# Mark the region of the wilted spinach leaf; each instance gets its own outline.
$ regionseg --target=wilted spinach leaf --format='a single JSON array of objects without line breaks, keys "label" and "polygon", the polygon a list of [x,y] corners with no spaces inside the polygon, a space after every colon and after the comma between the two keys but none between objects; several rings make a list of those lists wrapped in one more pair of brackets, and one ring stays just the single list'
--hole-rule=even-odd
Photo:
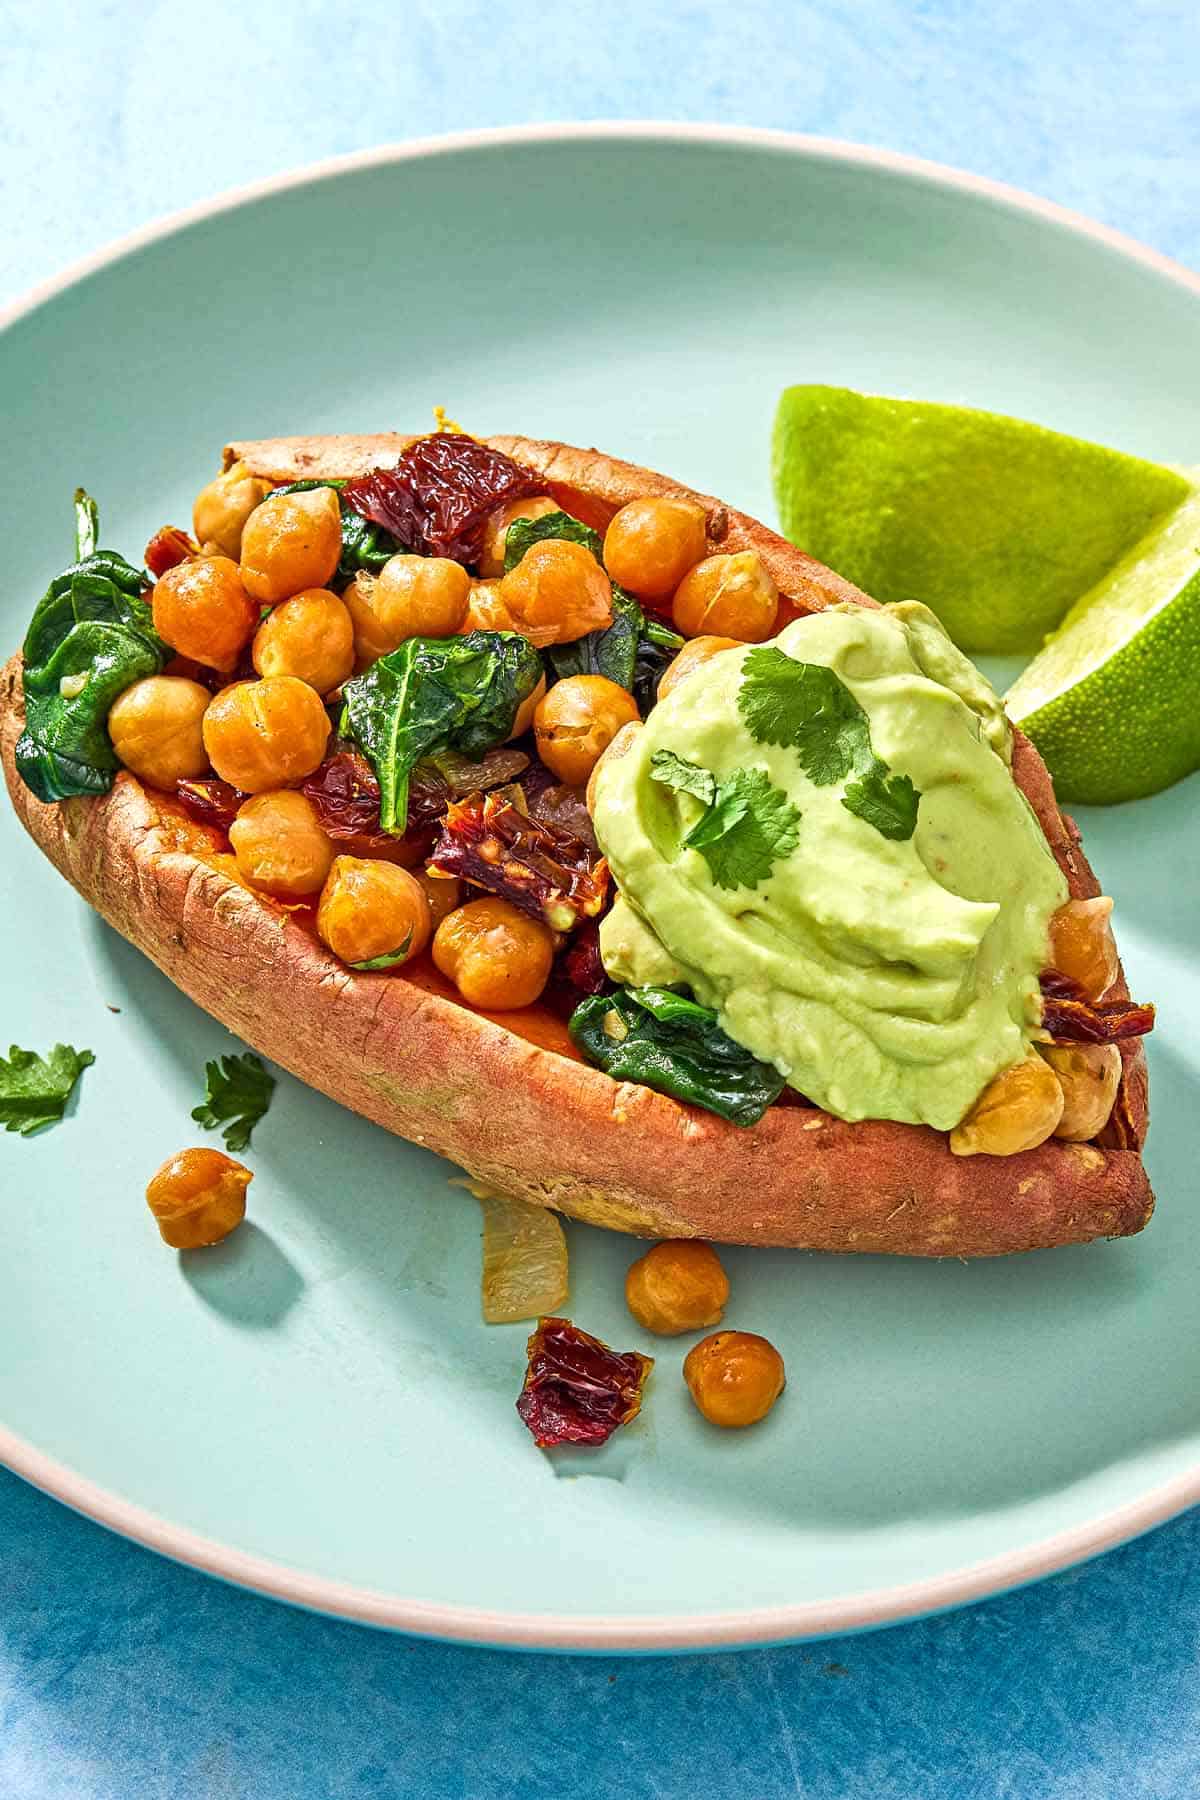
[{"label": "wilted spinach leaf", "polygon": [[634,1082],[715,1113],[741,1126],[754,1125],[782,1090],[785,1080],[772,1065],[760,1061],[721,1030],[716,1012],[666,988],[621,989],[582,1001],[568,1022],[571,1037],[584,1056],[615,1079]]},{"label": "wilted spinach leaf", "polygon": [[525,638],[515,633],[478,631],[450,639],[411,638],[345,686],[341,732],[353,740],[370,761],[380,787],[380,819],[383,830],[402,836],[407,824],[409,782],[413,768],[422,759],[449,748],[477,758],[510,736],[520,706],[531,694],[542,674],[541,658]]},{"label": "wilted spinach leaf", "polygon": [[23,647],[26,727],[15,749],[16,765],[24,781],[40,800],[52,802],[74,795],[97,795],[108,791],[119,764],[107,730],[107,715],[114,701],[132,683],[161,669],[170,652],[155,633],[150,605],[144,595],[148,578],[115,552],[86,549],[95,540],[96,505],[80,490],[76,496],[78,544],[85,554],[51,584],[34,613]]},{"label": "wilted spinach leaf", "polygon": [[518,565],[532,544],[548,540],[564,540],[579,544],[588,549],[602,566],[602,539],[598,532],[563,511],[555,511],[537,518],[518,518],[511,523],[505,535],[504,569],[506,574]]},{"label": "wilted spinach leaf", "polygon": [[348,582],[360,572],[377,573],[391,557],[404,552],[404,547],[386,529],[353,510],[340,497],[345,481],[338,479],[307,479],[293,482],[274,491],[280,493],[311,491],[320,487],[330,487],[339,493],[341,520],[342,549],[335,580]]}]

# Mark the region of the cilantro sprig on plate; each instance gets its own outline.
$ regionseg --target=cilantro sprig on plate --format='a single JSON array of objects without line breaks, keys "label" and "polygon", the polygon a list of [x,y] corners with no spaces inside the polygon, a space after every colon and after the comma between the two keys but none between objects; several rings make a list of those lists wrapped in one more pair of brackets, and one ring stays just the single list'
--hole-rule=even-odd
[{"label": "cilantro sprig on plate", "polygon": [[760,742],[794,749],[804,771],[817,787],[848,781],[841,804],[888,839],[903,842],[915,831],[920,794],[908,777],[894,774],[873,751],[867,715],[846,685],[827,667],[798,661],[776,648],[760,647],[750,651],[744,662],[738,708],[752,735]]},{"label": "cilantro sprig on plate", "polygon": [[92,1050],[57,1044],[45,1057],[13,1045],[7,1060],[0,1056],[0,1120],[6,1131],[28,1135],[63,1118],[68,1101],[83,1069],[95,1062]]},{"label": "cilantro sprig on plate", "polygon": [[229,1152],[241,1152],[249,1146],[253,1129],[265,1114],[271,1102],[275,1081],[255,1054],[247,1052],[223,1057],[206,1063],[206,1101],[192,1110],[191,1117],[208,1130],[224,1127],[222,1135]]},{"label": "cilantro sprig on plate", "polygon": [[706,810],[683,839],[683,847],[697,849],[706,859],[716,885],[727,889],[754,888],[768,877],[775,862],[796,847],[801,814],[760,768],[738,769],[724,782],[719,783],[711,772],[666,750],[658,750],[651,757],[651,778],[701,801]]}]

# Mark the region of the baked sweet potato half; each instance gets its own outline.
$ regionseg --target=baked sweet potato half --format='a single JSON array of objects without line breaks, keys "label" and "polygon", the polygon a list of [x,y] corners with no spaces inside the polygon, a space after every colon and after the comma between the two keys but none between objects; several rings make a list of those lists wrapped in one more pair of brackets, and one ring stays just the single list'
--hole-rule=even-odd
[{"label": "baked sweet potato half", "polygon": [[[223,835],[188,816],[175,799],[120,771],[108,793],[45,804],[19,778],[14,755],[24,724],[20,659],[5,667],[0,695],[0,747],[13,806],[34,840],[83,897],[200,1005],[255,1049],[318,1089],[395,1133],[439,1152],[489,1185],[595,1224],[631,1233],[824,1250],[963,1257],[994,1255],[1135,1233],[1147,1223],[1154,1203],[1140,1154],[1147,1118],[1145,1065],[1138,1037],[1122,1041],[1120,1085],[1110,1121],[1092,1142],[1047,1141],[1019,1154],[955,1156],[944,1131],[875,1119],[847,1123],[791,1095],[748,1129],[636,1083],[617,1081],[581,1059],[559,1014],[542,1003],[494,1014],[471,1007],[425,955],[392,970],[349,969],[321,943],[310,909],[287,907],[252,890],[238,875]],[[595,451],[507,436],[490,440],[567,513],[602,532],[623,505],[646,496],[680,497],[703,508],[706,555],[754,549],[780,591],[780,624],[846,602],[870,608],[875,602],[766,527],[723,503]],[[225,464],[274,485],[353,478],[394,464],[413,439],[389,434],[234,442],[225,451]],[[1083,900],[1099,892],[1073,825],[1059,813],[1047,771],[1030,743],[1015,734],[1012,774],[1035,814],[1072,897]],[[1119,973],[1107,1000],[1129,998]]]}]

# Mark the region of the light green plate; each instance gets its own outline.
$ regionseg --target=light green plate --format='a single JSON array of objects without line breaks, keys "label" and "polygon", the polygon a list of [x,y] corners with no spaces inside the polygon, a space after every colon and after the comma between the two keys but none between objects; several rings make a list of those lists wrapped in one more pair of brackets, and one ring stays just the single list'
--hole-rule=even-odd
[{"label": "light green plate", "polygon": [[[1141,1239],[975,1266],[734,1251],[728,1322],[772,1337],[788,1361],[787,1395],[762,1429],[721,1437],[690,1409],[679,1373],[685,1342],[648,1343],[621,1303],[631,1240],[572,1227],[572,1316],[619,1345],[659,1356],[643,1418],[596,1456],[539,1454],[514,1413],[526,1330],[479,1323],[477,1209],[441,1165],[285,1077],[254,1145],[250,1223],[222,1248],[181,1259],[161,1246],[141,1196],[148,1175],[167,1154],[193,1140],[203,1064],[232,1041],[83,906],[10,821],[2,825],[3,1042],[90,1045],[97,1053],[70,1119],[36,1139],[0,1139],[0,1455],[62,1499],[172,1554],[298,1602],[431,1634],[510,1644],[656,1648],[788,1638],[909,1616],[1029,1578],[1140,1531],[1200,1496],[1200,1222],[1196,1202],[1200,989],[1194,962],[1200,840],[1195,780],[1151,801],[1083,818],[1088,847],[1111,893],[1133,989],[1160,1002],[1161,1028],[1150,1041],[1158,1215]],[[439,401],[477,432],[512,430],[607,447],[770,517],[769,424],[782,385],[817,380],[995,408],[1169,463],[1198,457],[1195,394],[1180,372],[1200,365],[1200,288],[1149,253],[1019,195],[875,152],[751,133],[621,127],[490,134],[357,158],[199,210],[101,258],[19,309],[0,345],[9,476],[1,487],[4,643],[17,643],[34,600],[69,556],[70,489],[82,480],[101,498],[105,540],[134,556],[163,520],[184,521],[226,438],[284,432],[423,427]]]}]

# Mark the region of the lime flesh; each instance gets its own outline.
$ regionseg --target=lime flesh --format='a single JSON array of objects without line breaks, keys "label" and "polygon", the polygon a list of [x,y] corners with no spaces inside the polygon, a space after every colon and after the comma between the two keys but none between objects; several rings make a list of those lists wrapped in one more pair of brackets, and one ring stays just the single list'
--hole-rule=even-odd
[{"label": "lime flesh", "polygon": [[1093,588],[1160,520],[1187,497],[1191,485],[1176,471],[1013,418],[961,407],[870,396],[829,386],[793,386],[781,396],[774,429],[773,465],[776,499],[784,532],[790,539],[883,602],[917,598],[934,609],[957,645],[970,652],[1006,654],[1036,650],[1080,595]]},{"label": "lime flesh", "polygon": [[1200,767],[1200,710],[1195,697],[1200,663],[1200,487],[1072,608],[1061,626],[1010,689],[1005,704],[1010,716],[1034,741],[1052,771],[1060,800],[1102,804],[1148,796]]}]

